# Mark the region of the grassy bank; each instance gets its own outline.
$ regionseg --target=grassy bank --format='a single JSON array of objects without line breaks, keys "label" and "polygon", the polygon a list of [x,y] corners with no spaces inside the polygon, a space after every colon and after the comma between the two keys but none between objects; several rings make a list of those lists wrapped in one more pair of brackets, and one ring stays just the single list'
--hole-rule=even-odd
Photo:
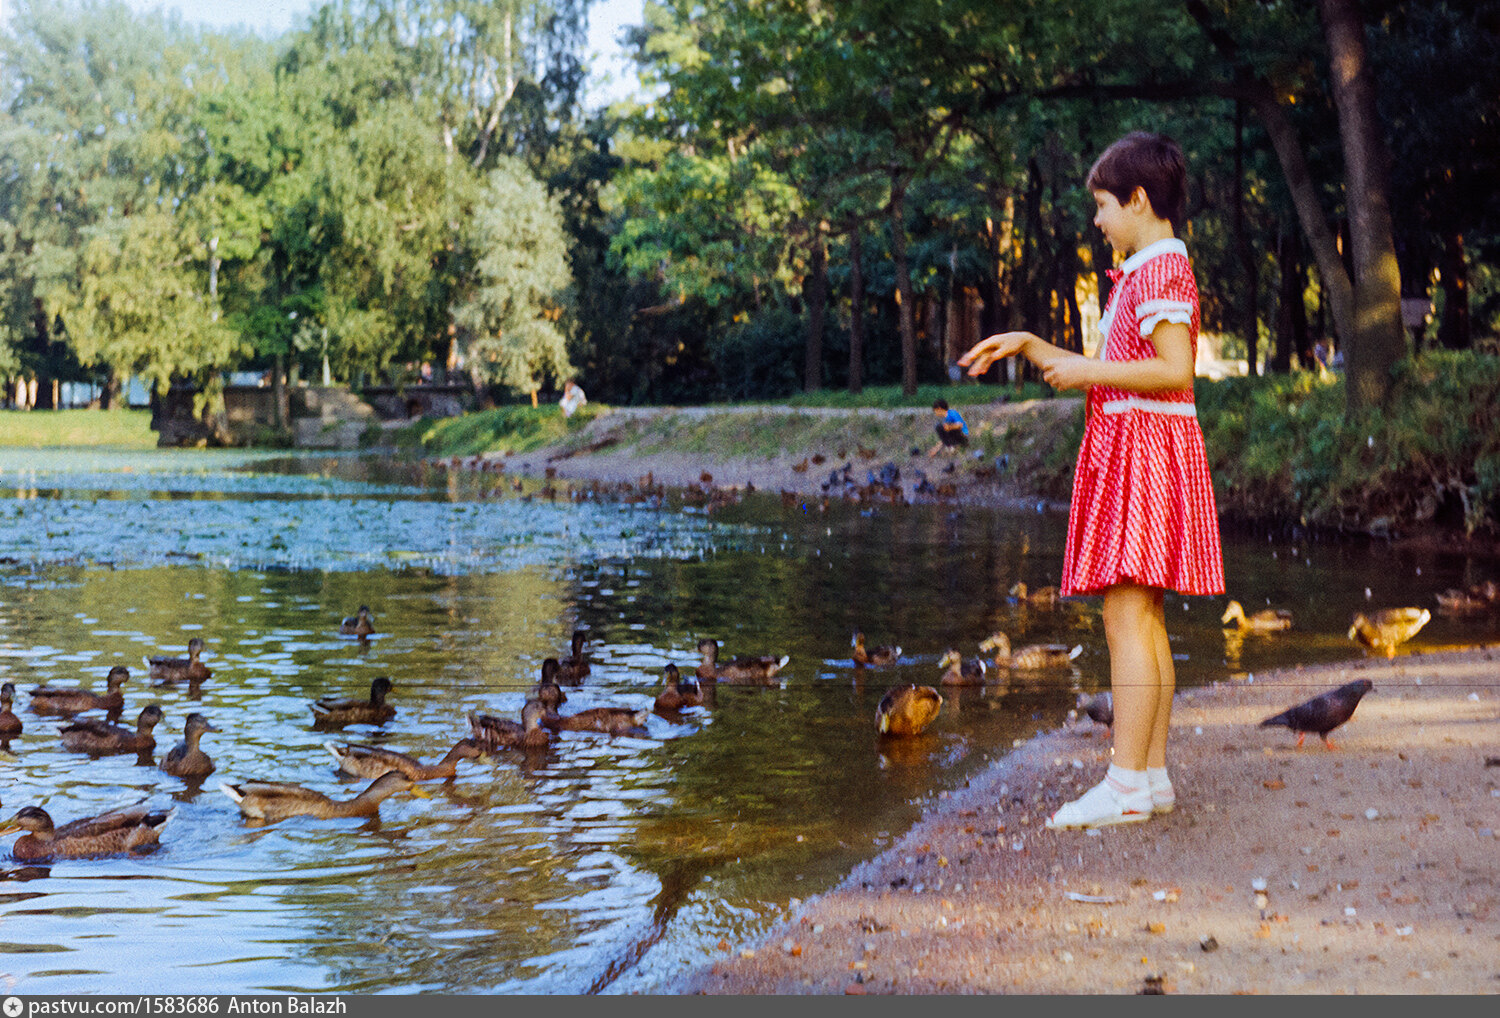
[{"label": "grassy bank", "polygon": [[151,413],[147,410],[120,409],[105,411],[87,409],[0,411],[0,446],[37,448],[99,446],[130,448],[156,448],[158,435],[150,429]]},{"label": "grassy bank", "polygon": [[[1429,352],[1399,365],[1387,406],[1348,417],[1342,377],[1320,378],[1312,373],[1198,382],[1197,401],[1219,504],[1227,519],[1274,527],[1296,525],[1381,535],[1435,529],[1493,536],[1500,532],[1500,357],[1473,353]],[[1066,499],[1070,493],[1074,458],[1083,427],[1081,401],[1070,397],[1061,413],[1000,413],[999,396],[1013,405],[1034,392],[963,384],[900,397],[899,390],[873,389],[856,398],[840,392],[797,397],[778,405],[737,404],[713,410],[622,414],[607,424],[610,443],[647,453],[668,451],[733,458],[799,457],[821,451],[876,449],[889,456],[932,443],[932,418],[922,413],[938,395],[965,409],[975,446],[987,463],[1004,456],[1008,472],[1041,498]],[[579,450],[607,436],[585,426],[609,408],[592,403],[568,422],[555,407],[508,407],[451,420],[422,422],[400,433],[405,447],[427,455],[447,456],[506,450],[518,455],[544,447]],[[872,410],[862,414],[829,414],[826,409]]]}]

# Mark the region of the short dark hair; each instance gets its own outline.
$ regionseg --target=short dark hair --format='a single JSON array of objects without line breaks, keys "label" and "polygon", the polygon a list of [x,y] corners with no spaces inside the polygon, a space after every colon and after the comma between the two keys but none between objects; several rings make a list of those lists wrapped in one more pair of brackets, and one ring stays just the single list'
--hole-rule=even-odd
[{"label": "short dark hair", "polygon": [[949,408],[948,402],[940,398],[933,403],[932,410],[940,410],[947,411]]},{"label": "short dark hair", "polygon": [[1157,133],[1137,131],[1127,134],[1109,146],[1092,166],[1087,177],[1087,186],[1091,191],[1102,190],[1111,194],[1122,204],[1128,203],[1136,188],[1143,188],[1155,216],[1170,221],[1175,234],[1182,234],[1186,223],[1186,162],[1181,147],[1172,138]]}]

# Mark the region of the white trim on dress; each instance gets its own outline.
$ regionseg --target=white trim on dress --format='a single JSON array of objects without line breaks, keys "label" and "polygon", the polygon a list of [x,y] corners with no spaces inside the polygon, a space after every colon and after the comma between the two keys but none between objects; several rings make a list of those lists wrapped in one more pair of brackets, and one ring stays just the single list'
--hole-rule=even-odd
[{"label": "white trim on dress", "polygon": [[1132,410],[1180,416],[1196,417],[1196,404],[1189,402],[1176,402],[1131,396],[1126,398],[1103,401],[1101,411],[1106,414],[1120,414]]}]

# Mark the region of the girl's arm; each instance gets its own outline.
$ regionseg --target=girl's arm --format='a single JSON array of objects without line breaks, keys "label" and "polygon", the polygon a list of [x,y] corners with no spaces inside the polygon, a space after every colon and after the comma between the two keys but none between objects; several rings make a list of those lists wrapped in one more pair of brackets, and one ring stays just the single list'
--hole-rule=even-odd
[{"label": "girl's arm", "polygon": [[1157,354],[1152,358],[1129,361],[1097,360],[1065,352],[1048,367],[1042,366],[1044,379],[1057,389],[1086,388],[1095,384],[1144,393],[1176,391],[1192,388],[1194,375],[1193,353],[1190,333],[1187,324],[1163,321],[1156,326],[1149,338]]},{"label": "girl's arm", "polygon": [[976,377],[984,373],[995,361],[1018,355],[1024,356],[1044,372],[1059,359],[1073,355],[1029,332],[1019,331],[993,335],[981,341],[959,358],[957,362],[960,367],[968,367],[968,375]]},{"label": "girl's arm", "polygon": [[970,376],[980,376],[997,360],[1016,355],[1024,356],[1041,370],[1045,381],[1056,389],[1085,389],[1093,385],[1104,385],[1144,393],[1174,391],[1191,388],[1194,375],[1191,337],[1187,324],[1164,321],[1157,325],[1149,337],[1156,351],[1154,358],[1131,361],[1111,361],[1087,357],[1058,347],[1029,332],[1013,332],[994,335],[980,342],[959,358],[958,365],[967,367]]}]

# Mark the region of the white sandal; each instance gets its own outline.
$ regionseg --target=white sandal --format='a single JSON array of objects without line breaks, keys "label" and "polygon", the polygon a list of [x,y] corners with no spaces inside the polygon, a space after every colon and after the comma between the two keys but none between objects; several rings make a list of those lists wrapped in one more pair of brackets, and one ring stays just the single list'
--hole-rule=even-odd
[{"label": "white sandal", "polygon": [[1149,789],[1143,788],[1122,796],[1114,789],[1106,778],[1079,798],[1063,806],[1046,821],[1047,829],[1092,828],[1145,821],[1153,815],[1154,805]]}]

